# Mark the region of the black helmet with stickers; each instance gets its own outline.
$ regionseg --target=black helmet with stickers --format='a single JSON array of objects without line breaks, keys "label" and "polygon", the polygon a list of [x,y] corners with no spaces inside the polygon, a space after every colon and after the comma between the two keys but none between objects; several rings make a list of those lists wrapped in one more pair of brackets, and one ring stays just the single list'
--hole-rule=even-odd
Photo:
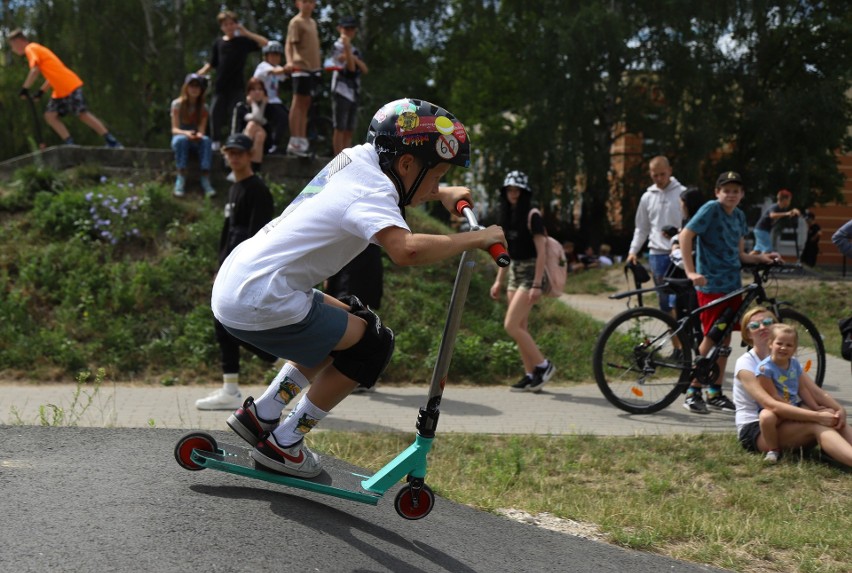
[{"label": "black helmet with stickers", "polygon": [[[379,157],[380,168],[394,180],[400,192],[400,208],[409,204],[427,171],[442,162],[467,168],[470,164],[470,139],[464,126],[453,114],[437,105],[420,99],[404,98],[386,104],[374,114],[369,126],[366,142],[373,145]],[[410,190],[404,190],[400,179],[394,169],[394,159],[409,153],[420,161],[421,171]]]},{"label": "black helmet with stickers", "polygon": [[500,189],[504,192],[506,191],[507,187],[512,186],[519,188],[528,193],[533,193],[529,185],[529,180],[527,175],[521,171],[515,170],[510,172],[505,176],[502,188]]}]

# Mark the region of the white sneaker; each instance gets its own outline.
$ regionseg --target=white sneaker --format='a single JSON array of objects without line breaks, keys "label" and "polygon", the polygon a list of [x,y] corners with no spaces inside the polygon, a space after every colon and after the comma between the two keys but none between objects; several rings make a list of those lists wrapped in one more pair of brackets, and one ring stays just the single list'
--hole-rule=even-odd
[{"label": "white sneaker", "polygon": [[314,478],[322,472],[322,467],[319,457],[304,444],[304,439],[289,447],[283,447],[278,444],[273,435],[269,434],[266,439],[260,441],[255,449],[251,451],[250,455],[260,467],[258,468],[303,478]]},{"label": "white sneaker", "polygon": [[287,154],[292,155],[298,157],[310,157],[309,144],[307,140],[303,142],[293,140],[289,143],[287,147]]},{"label": "white sneaker", "polygon": [[376,385],[372,385],[374,386],[368,388],[361,386],[357,386],[352,392],[352,394],[357,394],[372,393],[376,392]]},{"label": "white sneaker", "polygon": [[242,406],[243,402],[241,393],[233,394],[227,393],[222,387],[205,398],[200,399],[196,401],[196,408],[200,410],[233,410]]}]

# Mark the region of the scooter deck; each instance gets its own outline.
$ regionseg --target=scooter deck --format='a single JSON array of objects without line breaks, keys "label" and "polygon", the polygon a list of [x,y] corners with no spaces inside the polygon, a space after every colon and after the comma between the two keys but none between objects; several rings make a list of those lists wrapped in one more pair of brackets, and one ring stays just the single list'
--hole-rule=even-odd
[{"label": "scooter deck", "polygon": [[361,485],[362,480],[367,479],[371,476],[360,475],[328,464],[328,458],[324,459],[324,468],[322,473],[314,478],[300,478],[258,468],[253,458],[250,457],[251,448],[232,444],[219,444],[216,452],[194,449],[191,455],[192,461],[203,467],[304,490],[320,493],[371,505],[377,505],[383,494],[364,490]]}]

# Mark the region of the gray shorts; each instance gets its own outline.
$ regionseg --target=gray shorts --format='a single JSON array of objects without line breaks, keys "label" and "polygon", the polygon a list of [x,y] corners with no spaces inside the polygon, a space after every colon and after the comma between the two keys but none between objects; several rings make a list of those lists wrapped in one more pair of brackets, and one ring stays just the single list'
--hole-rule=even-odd
[{"label": "gray shorts", "polygon": [[354,131],[357,118],[358,107],[357,103],[350,100],[338,94],[334,94],[332,102],[333,114],[333,119],[334,129],[341,131]]},{"label": "gray shorts", "polygon": [[348,312],[344,309],[323,303],[324,297],[322,292],[314,290],[312,306],[307,316],[298,323],[272,329],[256,331],[248,331],[225,326],[226,330],[238,339],[277,357],[286,359],[310,368],[317,366],[326,359],[345,333],[348,322]]}]

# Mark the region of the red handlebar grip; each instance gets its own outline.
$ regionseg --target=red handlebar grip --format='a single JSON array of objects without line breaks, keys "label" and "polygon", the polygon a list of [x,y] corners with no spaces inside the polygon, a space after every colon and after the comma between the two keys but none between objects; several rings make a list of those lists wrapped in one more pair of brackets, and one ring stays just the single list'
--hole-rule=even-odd
[{"label": "red handlebar grip", "polygon": [[463,199],[458,201],[456,205],[456,210],[459,215],[463,215],[463,210],[466,208],[471,208],[472,210],[472,205],[466,200]]},{"label": "red handlebar grip", "polygon": [[511,260],[505,247],[500,243],[496,243],[487,248],[492,257],[499,267],[506,267],[510,264]]}]

